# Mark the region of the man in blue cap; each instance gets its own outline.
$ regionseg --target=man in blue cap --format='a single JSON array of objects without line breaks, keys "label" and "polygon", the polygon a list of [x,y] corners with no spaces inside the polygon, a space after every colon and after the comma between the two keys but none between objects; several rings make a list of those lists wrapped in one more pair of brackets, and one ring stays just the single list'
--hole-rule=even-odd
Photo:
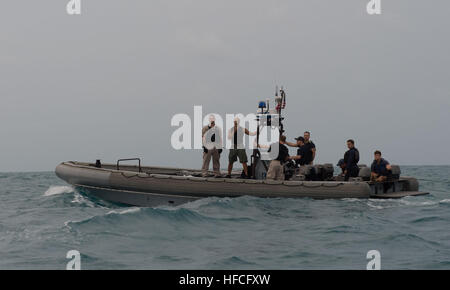
[{"label": "man in blue cap", "polygon": [[339,160],[337,164],[338,167],[341,168],[342,171],[340,175],[343,176],[345,176],[345,162],[343,158]]},{"label": "man in blue cap", "polygon": [[297,147],[297,155],[293,156],[290,157],[291,160],[295,160],[296,165],[299,166],[307,165],[308,164],[306,158],[305,158],[307,154],[306,155],[305,148],[305,139],[301,136],[300,136],[297,138],[294,139],[298,142],[294,143],[290,142],[286,142],[286,146],[287,145],[291,147]]}]

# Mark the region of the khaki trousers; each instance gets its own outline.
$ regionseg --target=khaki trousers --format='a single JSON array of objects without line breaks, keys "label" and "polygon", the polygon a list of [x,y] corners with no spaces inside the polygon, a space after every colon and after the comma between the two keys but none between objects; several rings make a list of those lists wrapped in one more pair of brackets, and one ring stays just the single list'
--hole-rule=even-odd
[{"label": "khaki trousers", "polygon": [[219,175],[220,175],[220,155],[217,149],[215,148],[207,151],[209,152],[207,153],[203,153],[202,173],[205,174],[207,173],[209,169],[209,165],[212,157],[213,161],[213,166],[214,174]]},{"label": "khaki trousers", "polygon": [[285,179],[283,167],[280,161],[276,160],[272,160],[269,166],[269,168],[267,174],[266,179],[277,180],[283,180]]}]

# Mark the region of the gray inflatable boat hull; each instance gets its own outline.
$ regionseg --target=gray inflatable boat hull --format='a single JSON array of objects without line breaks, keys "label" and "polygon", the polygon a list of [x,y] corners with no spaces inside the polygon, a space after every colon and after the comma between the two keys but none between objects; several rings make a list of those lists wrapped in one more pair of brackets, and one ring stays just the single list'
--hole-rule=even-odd
[{"label": "gray inflatable boat hull", "polygon": [[288,198],[299,198],[306,197],[318,199],[343,198],[398,198],[406,196],[427,194],[418,190],[418,182],[412,178],[403,179],[403,191],[375,195],[368,182],[311,181],[282,181],[212,178],[175,175],[174,172],[193,172],[193,170],[185,169],[154,167],[146,167],[141,174],[135,166],[125,166],[120,170],[115,169],[115,165],[110,164],[97,168],[88,163],[72,162],[64,162],[57,166],[56,171],[57,176],[86,194],[109,201],[128,205],[150,207],[164,205],[177,205],[207,197],[236,197],[244,195],[269,198],[281,197]]}]

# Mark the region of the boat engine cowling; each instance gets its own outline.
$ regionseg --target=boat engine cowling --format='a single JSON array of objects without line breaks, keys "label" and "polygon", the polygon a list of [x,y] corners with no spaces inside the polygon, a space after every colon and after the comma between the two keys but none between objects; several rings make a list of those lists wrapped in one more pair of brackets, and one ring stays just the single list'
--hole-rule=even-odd
[{"label": "boat engine cowling", "polygon": [[391,165],[391,175],[392,179],[398,180],[400,178],[401,172],[400,166],[396,165]]},{"label": "boat engine cowling", "polygon": [[284,171],[285,179],[288,180],[292,178],[295,174],[296,168],[295,164],[292,160],[287,162],[282,166],[284,167]]},{"label": "boat engine cowling", "polygon": [[305,176],[305,180],[312,181],[313,181],[317,180],[318,176],[320,176],[320,172],[322,172],[322,166],[318,165],[303,165],[305,166],[300,166],[299,172],[300,174]]},{"label": "boat engine cowling", "polygon": [[329,163],[323,165],[322,178],[322,180],[333,180],[334,168],[333,164]]},{"label": "boat engine cowling", "polygon": [[323,181],[332,180],[333,178],[334,168],[332,164],[318,164],[314,165],[308,165],[300,166],[299,170],[299,174],[304,175],[306,179],[306,180],[319,181]]},{"label": "boat engine cowling", "polygon": [[361,179],[365,181],[369,181],[371,176],[371,169],[368,167],[362,167],[359,169],[359,173],[358,175]]},{"label": "boat engine cowling", "polygon": [[299,171],[300,174],[305,176],[309,176],[311,173],[312,166],[310,165],[303,165],[305,166],[300,166]]},{"label": "boat engine cowling", "polygon": [[311,180],[316,180],[314,181],[322,180],[323,171],[323,166],[319,164],[315,165],[313,165],[313,172],[311,172],[313,176],[310,177]]}]

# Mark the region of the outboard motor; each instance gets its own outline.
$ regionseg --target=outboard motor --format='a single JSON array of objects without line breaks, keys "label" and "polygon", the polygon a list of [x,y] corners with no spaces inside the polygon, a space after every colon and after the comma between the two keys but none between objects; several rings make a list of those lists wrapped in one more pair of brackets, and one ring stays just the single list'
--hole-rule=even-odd
[{"label": "outboard motor", "polygon": [[307,165],[303,165],[305,166],[300,166],[299,169],[299,173],[302,175],[306,176],[310,174],[311,166]]},{"label": "outboard motor", "polygon": [[315,171],[316,171],[314,167],[315,166],[309,165],[303,165],[305,166],[300,166],[300,167],[299,171],[300,175],[304,175],[305,176],[305,180],[311,181],[316,179],[315,174],[316,176]]},{"label": "outboard motor", "polygon": [[390,177],[394,180],[398,180],[400,178],[401,172],[400,166],[396,165],[391,165],[391,175]]},{"label": "outboard motor", "polygon": [[325,164],[324,164],[322,168],[322,180],[327,181],[331,180],[333,179],[334,169],[333,164],[329,163]]},{"label": "outboard motor", "polygon": [[321,165],[313,165],[313,171],[314,175],[312,176],[312,180],[318,181],[323,180],[322,173],[323,175],[323,166]]},{"label": "outboard motor", "polygon": [[364,181],[369,181],[371,176],[371,169],[368,167],[360,167],[359,173],[358,176]]},{"label": "outboard motor", "polygon": [[333,180],[333,178],[334,168],[332,164],[328,163],[329,164],[317,165],[316,165],[312,168],[315,170],[314,175],[314,180],[321,181],[326,181]]},{"label": "outboard motor", "polygon": [[284,167],[284,170],[285,180],[289,180],[290,179],[294,176],[296,168],[295,163],[291,160],[283,164]]}]

